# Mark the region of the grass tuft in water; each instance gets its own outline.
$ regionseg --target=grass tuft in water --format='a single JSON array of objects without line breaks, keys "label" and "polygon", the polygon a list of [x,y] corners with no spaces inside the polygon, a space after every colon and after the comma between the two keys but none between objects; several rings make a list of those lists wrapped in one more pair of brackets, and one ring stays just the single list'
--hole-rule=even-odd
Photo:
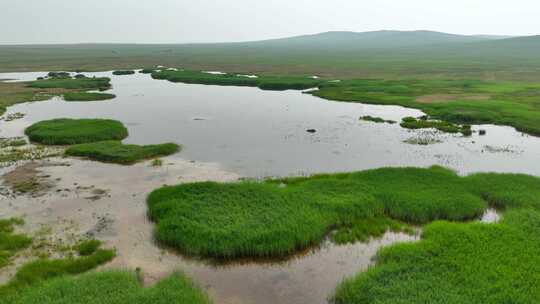
[{"label": "grass tuft in water", "polygon": [[25,133],[31,141],[49,145],[67,145],[110,140],[121,140],[128,136],[128,132],[121,122],[105,119],[72,119],[62,118],[37,122],[26,129]]},{"label": "grass tuft in water", "polygon": [[168,143],[152,145],[143,145],[123,144],[118,141],[102,141],[104,142],[99,142],[75,145],[66,150],[66,155],[84,157],[94,160],[122,164],[132,164],[138,161],[151,158],[173,154],[180,150],[180,146],[173,143]]},{"label": "grass tuft in water", "polygon": [[113,71],[113,75],[130,75],[135,74],[135,71],[131,70],[116,70],[118,71]]}]

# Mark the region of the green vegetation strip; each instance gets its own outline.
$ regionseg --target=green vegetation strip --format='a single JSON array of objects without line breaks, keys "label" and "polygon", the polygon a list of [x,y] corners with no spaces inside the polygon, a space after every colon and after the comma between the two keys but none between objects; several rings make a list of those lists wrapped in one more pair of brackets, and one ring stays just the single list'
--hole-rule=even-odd
[{"label": "green vegetation strip", "polygon": [[180,147],[176,144],[172,143],[168,143],[152,145],[143,145],[123,144],[118,141],[102,141],[104,142],[99,142],[76,145],[71,147],[66,150],[66,155],[84,157],[94,160],[105,162],[124,164],[131,164],[141,160],[173,154],[179,151]]},{"label": "green vegetation strip", "polygon": [[98,78],[52,78],[34,81],[28,82],[28,86],[32,88],[40,88],[44,89],[49,88],[74,89],[79,90],[89,90],[94,89],[105,90],[111,88],[110,82],[110,78],[104,77]]},{"label": "green vegetation strip", "polygon": [[21,219],[0,219],[0,268],[4,267],[9,263],[11,258],[18,252],[28,247],[31,243],[32,239],[22,234],[18,234],[14,233],[15,226],[20,225],[24,223]]},{"label": "green vegetation strip", "polygon": [[[370,231],[362,228],[362,221],[371,221],[375,218],[385,218],[410,223],[422,224],[441,219],[456,221],[478,218],[490,204],[495,207],[509,207],[513,205],[540,204],[540,179],[531,176],[504,174],[478,174],[462,177],[447,169],[434,167],[428,169],[412,168],[387,168],[350,173],[316,176],[308,178],[294,178],[262,182],[216,183],[211,182],[195,183],[164,187],[153,192],[148,196],[149,214],[157,224],[155,232],[158,240],[187,254],[199,256],[220,258],[259,257],[277,257],[289,255],[300,249],[319,243],[333,228],[338,228],[337,241],[346,242],[364,238]],[[379,224],[392,229],[397,226],[393,223]]]},{"label": "green vegetation strip", "polygon": [[92,142],[110,140],[120,140],[128,137],[128,132],[121,122],[105,119],[72,119],[62,118],[37,122],[26,129],[25,133],[31,141],[49,145],[66,145]]},{"label": "green vegetation strip", "polygon": [[204,72],[196,71],[180,70],[176,71],[170,70],[154,71],[151,76],[155,79],[164,79],[173,82],[177,82],[197,84],[204,84],[230,86],[240,86],[257,87],[264,90],[286,90],[290,89],[299,90],[307,89],[316,87],[323,81],[307,77],[295,76],[284,76],[280,77],[276,76],[262,76],[255,78],[251,78],[234,74],[213,74]]},{"label": "green vegetation strip", "polygon": [[420,109],[432,118],[459,124],[493,124],[514,126],[519,131],[540,136],[540,84],[534,83],[514,83],[492,82],[473,80],[372,80],[347,80],[336,83],[326,82],[319,84],[319,90],[310,93],[316,96],[331,100],[388,105],[397,105]]},{"label": "green vegetation strip", "polygon": [[107,272],[90,273],[75,277],[59,277],[20,291],[17,295],[6,298],[4,303],[9,304],[113,304],[167,304],[171,303],[184,304],[211,304],[209,298],[190,280],[180,273],[176,273],[153,286],[148,288],[142,288],[140,280],[135,273],[123,271],[105,271]]},{"label": "green vegetation strip", "polygon": [[71,93],[67,93],[63,94],[64,100],[69,101],[90,101],[107,100],[112,99],[116,97],[114,94],[102,93],[77,92],[73,92]]}]

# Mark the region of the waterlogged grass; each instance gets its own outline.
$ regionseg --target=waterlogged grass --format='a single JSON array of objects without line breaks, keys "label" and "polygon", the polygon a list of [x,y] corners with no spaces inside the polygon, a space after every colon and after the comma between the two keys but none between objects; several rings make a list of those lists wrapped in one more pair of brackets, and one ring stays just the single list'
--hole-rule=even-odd
[{"label": "waterlogged grass", "polygon": [[369,116],[363,116],[359,118],[360,120],[372,122],[378,123],[382,123],[395,124],[396,122],[397,121],[390,120],[386,120],[380,117],[375,117],[371,116],[367,115]]},{"label": "waterlogged grass", "polygon": [[92,254],[79,257],[72,257],[60,259],[40,259],[26,264],[19,268],[14,276],[6,285],[0,286],[0,297],[7,296],[27,287],[35,285],[43,281],[54,278],[69,275],[74,275],[83,273],[112,260],[115,256],[115,250],[96,249]]},{"label": "waterlogged grass", "polygon": [[419,109],[426,113],[432,118],[459,124],[482,124],[487,123],[514,126],[517,130],[540,136],[540,84],[534,83],[517,83],[493,82],[474,80],[388,80],[365,79],[367,80],[348,80],[335,83],[320,83],[319,90],[310,93],[316,96],[331,100],[389,105],[398,105]]},{"label": "waterlogged grass", "polygon": [[197,71],[181,70],[176,71],[168,70],[154,71],[151,76],[155,79],[164,79],[173,82],[178,82],[196,84],[204,84],[230,86],[240,86],[257,87],[264,90],[286,90],[290,89],[299,90],[307,89],[317,87],[323,80],[315,79],[309,77],[297,76],[285,76],[281,77],[275,76],[262,76],[255,78],[251,78],[234,74],[214,74]]},{"label": "waterlogged grass", "polygon": [[39,88],[43,89],[58,88],[64,89],[83,90],[90,90],[94,89],[103,90],[109,89],[111,87],[110,82],[110,78],[104,77],[95,77],[91,78],[52,78],[28,82],[27,85],[32,88]]},{"label": "waterlogged grass", "polygon": [[152,145],[143,145],[123,144],[118,141],[102,141],[104,142],[99,142],[76,145],[71,147],[66,150],[66,155],[84,157],[94,160],[105,162],[124,164],[131,164],[141,160],[173,154],[180,150],[180,146],[173,143],[168,143]]},{"label": "waterlogged grass", "polygon": [[76,248],[75,248],[79,255],[83,256],[87,256],[95,253],[99,248],[102,244],[102,242],[98,240],[94,239],[88,239],[90,240],[85,240],[76,245]]},{"label": "waterlogged grass", "polygon": [[128,136],[128,132],[121,122],[105,119],[72,119],[62,118],[37,122],[26,129],[25,133],[31,141],[49,145],[67,145],[84,143],[111,140],[121,140]]},{"label": "waterlogged grass", "polygon": [[536,209],[525,209],[507,211],[500,224],[471,223],[467,224],[443,222],[436,222],[425,227],[422,239],[419,243],[393,245],[380,250],[377,257],[377,265],[353,278],[346,281],[339,286],[334,297],[334,302],[338,304],[373,303],[382,304],[389,303],[429,303],[440,304],[479,303],[493,304],[504,303],[536,303],[540,297],[540,214]]},{"label": "waterlogged grass", "polygon": [[0,219],[0,268],[1,268],[7,265],[12,257],[18,252],[26,248],[31,244],[32,240],[31,238],[25,235],[15,233],[14,230],[15,226],[25,223],[20,219],[12,218],[14,219]]},{"label": "waterlogged grass", "polygon": [[184,275],[180,273],[176,273],[151,287],[143,288],[136,274],[125,271],[109,271],[105,272],[84,274],[78,277],[63,277],[50,280],[36,286],[22,290],[18,294],[7,297],[5,304],[114,304],[167,304],[171,303],[182,304],[210,304],[211,302],[208,297],[203,291]]},{"label": "waterlogged grass", "polygon": [[67,93],[63,94],[64,100],[67,101],[92,101],[107,100],[112,99],[116,97],[114,94],[102,93],[79,92],[78,92],[69,92],[71,93]]},{"label": "waterlogged grass", "polygon": [[131,70],[116,70],[118,71],[113,71],[113,75],[130,75],[135,74],[135,71]]},{"label": "waterlogged grass", "polygon": [[289,255],[300,249],[319,243],[332,230],[338,227],[338,242],[347,242],[365,238],[370,232],[361,221],[374,221],[382,229],[374,229],[376,235],[385,227],[392,229],[396,227],[395,223],[375,220],[385,218],[409,223],[422,224],[441,219],[460,221],[479,217],[491,203],[499,208],[511,205],[540,205],[540,179],[523,175],[495,174],[479,174],[462,177],[447,169],[434,167],[428,169],[414,168],[387,168],[350,173],[317,176],[306,178],[294,178],[261,182],[244,181],[237,183],[195,183],[164,187],[153,192],[148,196],[149,214],[157,224],[155,232],[157,240],[186,254],[216,258],[261,257],[277,257]]},{"label": "waterlogged grass", "polygon": [[423,119],[419,119],[412,117],[405,117],[400,124],[401,127],[409,129],[418,129],[433,128],[443,132],[450,133],[461,133],[466,136],[470,136],[472,134],[471,125],[457,125],[449,122],[443,121]]}]

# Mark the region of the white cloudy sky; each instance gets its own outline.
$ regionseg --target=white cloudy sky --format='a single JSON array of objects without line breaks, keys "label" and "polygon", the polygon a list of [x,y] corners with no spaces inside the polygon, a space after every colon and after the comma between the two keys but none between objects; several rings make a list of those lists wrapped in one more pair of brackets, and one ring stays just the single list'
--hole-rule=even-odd
[{"label": "white cloudy sky", "polygon": [[146,1],[126,0],[0,0],[0,44],[40,43],[112,42],[167,43],[233,41],[256,40],[335,30],[365,31],[385,29],[404,30],[426,29],[461,34],[540,35],[540,0],[454,0],[450,1],[430,0],[331,0],[276,0],[268,1],[246,0],[157,0]]}]

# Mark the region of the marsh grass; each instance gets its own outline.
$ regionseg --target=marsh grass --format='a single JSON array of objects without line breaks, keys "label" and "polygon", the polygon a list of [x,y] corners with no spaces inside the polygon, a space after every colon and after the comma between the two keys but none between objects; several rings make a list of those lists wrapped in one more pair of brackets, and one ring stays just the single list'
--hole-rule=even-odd
[{"label": "marsh grass", "polygon": [[114,99],[117,96],[113,94],[104,93],[100,93],[80,92],[72,92],[63,94],[64,101],[95,101]]},{"label": "marsh grass", "polygon": [[508,302],[517,303],[536,303],[540,295],[540,287],[537,283],[540,278],[540,214],[537,210],[524,208],[506,212],[500,224],[435,222],[425,227],[421,241],[417,243],[399,244],[384,248],[377,253],[377,265],[339,285],[332,301],[337,304],[429,303],[440,304],[478,303],[495,304]]},{"label": "marsh grass", "polygon": [[83,256],[87,256],[95,253],[99,248],[102,244],[102,242],[98,240],[94,239],[88,239],[90,240],[85,240],[76,245],[75,248],[79,255]]},{"label": "marsh grass", "polygon": [[164,156],[176,153],[180,150],[180,146],[173,143],[168,143],[152,145],[143,145],[123,144],[118,141],[102,141],[104,142],[99,142],[76,145],[71,147],[66,150],[66,155],[84,157],[94,160],[122,164],[132,164],[138,161],[155,157]]},{"label": "marsh grass", "polygon": [[110,78],[104,77],[95,77],[91,78],[51,78],[47,79],[28,82],[27,85],[32,88],[39,88],[43,89],[52,88],[57,88],[79,90],[93,90],[91,89],[105,90],[111,87],[110,82]]},{"label": "marsh grass", "polygon": [[111,304],[167,304],[171,303],[184,304],[210,304],[211,302],[208,296],[196,285],[183,274],[178,272],[160,281],[152,287],[143,288],[136,274],[128,271],[108,271],[84,274],[77,277],[63,277],[55,278],[22,290],[17,294],[6,297],[6,304]]},{"label": "marsh grass", "polygon": [[[330,230],[342,228],[343,241],[354,241],[372,233],[378,235],[383,228],[393,229],[395,223],[376,220],[382,218],[409,223],[424,224],[436,220],[460,221],[479,217],[489,205],[500,207],[519,204],[540,205],[540,179],[525,175],[479,174],[461,177],[452,171],[439,167],[426,168],[387,168],[349,173],[315,176],[307,178],[292,178],[258,182],[246,181],[235,183],[195,183],[164,187],[154,191],[148,197],[149,215],[156,223],[155,235],[160,242],[190,255],[226,259],[248,257],[258,258],[287,256],[301,249],[320,243]],[[362,227],[362,221],[375,222],[380,227],[371,231]]]},{"label": "marsh grass", "polygon": [[450,133],[460,133],[466,136],[470,136],[472,134],[471,125],[457,125],[449,122],[443,121],[423,119],[419,119],[412,117],[405,117],[400,124],[401,127],[409,129],[422,129],[431,128],[436,129],[443,132]]},{"label": "marsh grass", "polygon": [[203,84],[229,86],[240,86],[257,87],[264,90],[287,90],[291,89],[296,90],[302,90],[316,87],[322,82],[322,80],[299,76],[284,76],[280,77],[276,76],[263,76],[256,78],[251,78],[235,75],[237,74],[211,74],[198,71],[180,70],[176,71],[166,70],[154,71],[152,74],[152,78],[157,79],[164,79],[173,82],[178,82],[196,84]]},{"label": "marsh grass", "polygon": [[9,263],[11,258],[18,252],[26,248],[31,244],[32,240],[31,238],[23,234],[18,234],[14,232],[15,226],[24,225],[24,220],[16,218],[11,219],[0,219],[0,269],[5,266]]},{"label": "marsh grass", "polygon": [[49,145],[67,145],[84,143],[111,140],[121,140],[128,136],[128,132],[121,122],[105,119],[73,119],[61,118],[37,122],[26,129],[25,133],[31,141]]},{"label": "marsh grass", "polygon": [[[540,96],[540,84],[534,83],[499,82],[475,80],[440,80],[436,79],[394,80],[364,79],[347,80],[336,83],[325,82],[319,85],[319,90],[310,93],[316,96],[330,100],[388,105],[398,105],[422,110],[432,118],[456,124],[484,124],[488,123],[513,126],[520,131],[534,135],[540,135],[540,110],[538,101]],[[441,126],[444,130],[455,131],[451,126]],[[426,96],[432,96],[429,102],[420,100]],[[476,96],[483,96],[483,100],[478,100]]]},{"label": "marsh grass", "polygon": [[96,249],[92,254],[79,257],[71,257],[59,259],[41,259],[31,262],[25,264],[18,269],[15,275],[6,285],[0,286],[0,297],[5,296],[29,286],[34,285],[46,280],[67,275],[71,275],[80,274],[95,268],[98,266],[110,261],[115,257],[115,250]]}]

